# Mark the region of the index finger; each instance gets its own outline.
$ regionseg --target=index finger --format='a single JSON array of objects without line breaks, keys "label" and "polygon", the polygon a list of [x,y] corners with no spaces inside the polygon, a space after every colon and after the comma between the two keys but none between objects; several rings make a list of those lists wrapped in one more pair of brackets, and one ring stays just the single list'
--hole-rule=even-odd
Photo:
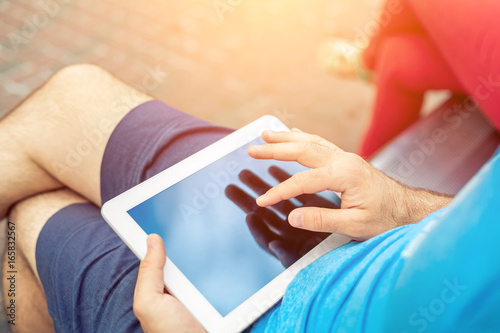
[{"label": "index finger", "polygon": [[[313,194],[305,194],[303,195],[299,195],[295,198],[304,205],[307,205],[313,203],[314,206],[332,208],[338,208],[338,206],[332,202],[320,196]],[[269,168],[269,173],[277,180],[281,183],[291,178],[291,175],[282,169],[274,165]]]},{"label": "index finger", "polygon": [[313,169],[297,173],[295,175],[267,191],[264,195],[257,198],[257,204],[262,207],[273,205],[281,201],[296,197],[303,194],[317,193],[326,190],[341,192],[345,192],[345,185],[342,179],[346,178],[342,170],[336,170],[333,176],[331,167],[322,167],[324,168]]},{"label": "index finger", "polygon": [[323,138],[319,136],[303,132],[291,131],[292,132],[286,131],[281,131],[277,132],[269,130],[267,130],[262,133],[262,138],[265,142],[270,143],[296,142],[309,142],[327,146],[334,146],[338,149],[334,144]]}]

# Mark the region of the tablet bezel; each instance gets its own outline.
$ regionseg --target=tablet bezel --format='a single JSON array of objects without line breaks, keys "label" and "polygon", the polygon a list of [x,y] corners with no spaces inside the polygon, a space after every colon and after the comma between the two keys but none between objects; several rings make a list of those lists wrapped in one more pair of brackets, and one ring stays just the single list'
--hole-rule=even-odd
[{"label": "tablet bezel", "polygon": [[[106,221],[140,260],[144,259],[147,249],[146,242],[147,234],[133,219],[127,212],[133,208],[194,173],[259,137],[265,129],[270,129],[276,131],[290,131],[277,117],[266,115],[227,136],[127,191],[105,203],[101,210],[102,215]],[[349,238],[335,234],[330,236],[300,259],[227,315],[223,317],[184,275],[168,257],[164,269],[164,282],[169,291],[180,300],[199,322],[210,332],[236,333],[245,329],[283,297],[287,285],[299,271],[313,261],[329,251],[348,242]]]}]

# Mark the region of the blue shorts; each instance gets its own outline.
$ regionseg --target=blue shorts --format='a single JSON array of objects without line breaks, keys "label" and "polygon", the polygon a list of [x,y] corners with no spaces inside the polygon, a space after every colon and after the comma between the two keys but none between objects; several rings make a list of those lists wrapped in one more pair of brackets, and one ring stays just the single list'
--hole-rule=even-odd
[{"label": "blue shorts", "polygon": [[[137,258],[107,224],[101,217],[99,208],[92,204],[74,204],[60,210],[49,219],[39,235],[36,247],[37,269],[46,295],[49,312],[53,320],[56,332],[129,332],[142,331],[139,323],[132,311],[133,297],[139,262]],[[142,182],[230,133],[231,129],[215,126],[176,110],[155,99],[135,108],[126,115],[114,130],[106,147],[101,168],[101,197],[104,202]]]}]

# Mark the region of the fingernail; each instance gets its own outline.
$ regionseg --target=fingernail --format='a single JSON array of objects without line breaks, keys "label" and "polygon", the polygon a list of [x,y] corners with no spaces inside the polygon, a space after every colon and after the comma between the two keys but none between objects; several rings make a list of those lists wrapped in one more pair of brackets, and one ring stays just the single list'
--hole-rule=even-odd
[{"label": "fingernail", "polygon": [[150,234],[150,236],[148,236],[147,241],[147,246],[148,250],[154,249],[156,244],[155,245],[156,241],[154,236],[153,238]]},{"label": "fingernail", "polygon": [[257,204],[260,206],[262,206],[263,202],[263,200],[264,202],[266,198],[266,194],[264,194],[260,196],[256,199]]},{"label": "fingernail", "polygon": [[293,128],[292,131],[295,132],[303,133],[303,131],[301,131],[301,130],[297,128]]},{"label": "fingernail", "polygon": [[261,148],[261,146],[259,145],[252,145],[247,148],[250,150],[255,151],[259,151]]},{"label": "fingernail", "polygon": [[303,213],[299,212],[291,212],[289,216],[289,223],[294,227],[298,228],[302,228],[304,225],[304,217]]},{"label": "fingernail", "polygon": [[264,130],[262,134],[262,135],[266,134],[264,135],[270,136],[274,134],[275,133],[271,130]]}]

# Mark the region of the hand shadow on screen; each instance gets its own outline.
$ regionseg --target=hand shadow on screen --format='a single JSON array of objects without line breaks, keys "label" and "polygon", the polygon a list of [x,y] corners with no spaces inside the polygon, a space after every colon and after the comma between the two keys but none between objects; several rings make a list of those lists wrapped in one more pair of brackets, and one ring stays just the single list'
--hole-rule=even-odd
[{"label": "hand shadow on screen", "polygon": [[[325,233],[313,232],[292,227],[287,220],[282,218],[272,209],[260,207],[256,204],[256,198],[248,194],[239,187],[233,184],[229,184],[225,189],[225,193],[228,198],[247,214],[246,218],[246,222],[249,229],[259,246],[267,252],[277,258],[287,268],[289,267],[323,240],[331,234]],[[249,170],[242,170],[239,175],[240,180],[259,196],[263,194],[272,187]],[[314,194],[303,194],[295,198],[304,206],[309,207],[318,207],[339,209],[337,205],[322,197]],[[272,206],[278,212],[286,216],[294,209],[299,207],[289,200],[286,200]],[[268,171],[279,183],[291,177],[288,173],[276,166],[271,166]]]}]

